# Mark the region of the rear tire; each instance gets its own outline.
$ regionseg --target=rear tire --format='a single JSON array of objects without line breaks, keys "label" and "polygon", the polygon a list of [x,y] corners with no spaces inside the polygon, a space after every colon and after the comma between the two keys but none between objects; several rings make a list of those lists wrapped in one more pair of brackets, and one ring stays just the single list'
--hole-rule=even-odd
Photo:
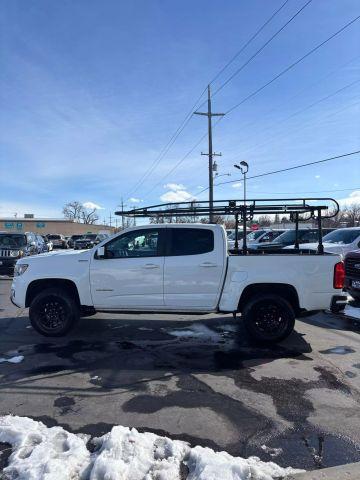
[{"label": "rear tire", "polygon": [[80,314],[79,306],[74,298],[66,290],[55,288],[50,288],[43,291],[36,296],[31,303],[29,311],[29,315],[31,324],[36,331],[41,334],[48,337],[58,337],[66,335],[71,329],[79,318]]},{"label": "rear tire", "polygon": [[252,339],[259,343],[266,344],[272,344],[280,342],[289,336],[294,329],[295,319],[295,313],[293,308],[289,302],[281,296],[273,294],[259,294],[249,299],[242,311],[242,316],[246,330]]}]

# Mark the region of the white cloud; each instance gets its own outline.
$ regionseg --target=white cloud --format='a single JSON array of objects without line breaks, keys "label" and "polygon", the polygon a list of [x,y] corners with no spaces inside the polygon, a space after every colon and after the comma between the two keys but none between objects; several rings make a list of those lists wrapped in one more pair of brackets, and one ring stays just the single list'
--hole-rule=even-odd
[{"label": "white cloud", "polygon": [[138,198],[132,197],[128,199],[128,202],[133,203],[138,203],[142,202],[142,200]]},{"label": "white cloud", "polygon": [[172,190],[173,191],[186,190],[186,188],[183,184],[171,183],[167,183],[169,184],[165,184],[164,187],[166,189]]},{"label": "white cloud", "polygon": [[320,178],[320,175],[315,175],[315,178],[318,179]]},{"label": "white cloud", "polygon": [[170,190],[162,195],[160,198],[163,202],[173,203],[174,202],[178,202],[191,201],[195,199],[195,197],[187,191],[183,190],[172,191]]},{"label": "white cloud", "polygon": [[349,206],[355,204],[360,204],[360,190],[355,190],[346,198],[337,200],[340,205],[343,206]]},{"label": "white cloud", "polygon": [[196,187],[199,189],[200,190],[204,188],[204,187],[200,185]]},{"label": "white cloud", "polygon": [[83,207],[90,209],[103,210],[104,208],[95,203],[88,201],[83,203]]},{"label": "white cloud", "polygon": [[233,184],[232,183],[232,188],[240,188],[242,186],[242,182],[237,182]]}]

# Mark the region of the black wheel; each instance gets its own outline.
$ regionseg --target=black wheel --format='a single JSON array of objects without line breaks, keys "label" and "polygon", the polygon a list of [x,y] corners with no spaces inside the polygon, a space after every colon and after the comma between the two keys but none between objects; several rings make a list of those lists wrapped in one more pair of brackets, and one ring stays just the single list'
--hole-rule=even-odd
[{"label": "black wheel", "polygon": [[49,288],[38,294],[31,303],[29,311],[29,315],[31,324],[36,331],[45,336],[51,336],[55,337],[62,336],[68,333],[80,316],[79,307],[76,301],[70,294],[63,290],[54,288]]},{"label": "black wheel", "polygon": [[243,309],[242,314],[245,327],[251,338],[258,342],[271,344],[279,342],[289,336],[293,330],[295,322],[295,314],[293,309],[289,302],[279,295],[265,294],[263,295],[259,294],[250,299]]},{"label": "black wheel", "polygon": [[344,304],[340,305],[335,305],[331,308],[331,312],[335,314],[338,314],[343,312],[345,308],[346,305]]}]

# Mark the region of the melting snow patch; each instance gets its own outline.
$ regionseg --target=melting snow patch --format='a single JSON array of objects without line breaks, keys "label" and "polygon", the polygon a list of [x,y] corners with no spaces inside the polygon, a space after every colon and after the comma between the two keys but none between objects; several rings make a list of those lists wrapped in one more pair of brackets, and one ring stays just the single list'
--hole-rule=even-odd
[{"label": "melting snow patch", "polygon": [[359,307],[357,308],[347,304],[344,311],[345,315],[355,318],[360,319],[360,309]]},{"label": "melting snow patch", "polygon": [[182,328],[170,330],[171,329],[163,329],[169,334],[177,337],[184,338],[194,338],[208,340],[210,339],[216,342],[222,339],[219,333],[212,330],[206,326],[200,323],[196,324],[196,323],[188,327]]},{"label": "melting snow patch", "polygon": [[20,355],[9,358],[0,358],[0,363],[2,363],[6,362],[16,364],[22,362],[24,360],[24,356]]},{"label": "melting snow patch", "polygon": [[0,416],[0,442],[11,443],[13,451],[9,459],[9,464],[4,470],[5,478],[17,478],[23,480],[178,480],[185,478],[191,480],[271,480],[283,477],[288,474],[301,472],[288,467],[283,468],[272,462],[262,462],[256,457],[245,458],[233,457],[225,452],[215,452],[208,448],[198,447],[192,448],[185,442],[162,437],[149,432],[141,433],[128,427],[116,426],[108,433],[101,437],[92,439],[97,449],[91,455],[86,446],[89,436],[69,433],[60,427],[48,428],[43,424],[24,417]]},{"label": "melting snow patch", "polygon": [[281,448],[275,448],[269,447],[265,445],[262,445],[261,448],[264,452],[269,454],[271,457],[275,457],[283,453],[283,449]]}]

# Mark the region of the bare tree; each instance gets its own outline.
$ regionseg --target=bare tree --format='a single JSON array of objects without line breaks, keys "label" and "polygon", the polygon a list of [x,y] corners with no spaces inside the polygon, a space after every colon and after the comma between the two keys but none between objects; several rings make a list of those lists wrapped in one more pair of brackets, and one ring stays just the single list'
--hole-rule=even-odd
[{"label": "bare tree", "polygon": [[85,224],[94,224],[99,220],[99,216],[96,212],[97,210],[96,208],[90,209],[83,208],[82,213],[81,211],[82,222]]},{"label": "bare tree", "polygon": [[73,221],[80,222],[82,218],[82,213],[84,209],[83,205],[79,202],[77,201],[73,201],[68,203],[64,206],[62,211],[66,219],[73,220]]},{"label": "bare tree", "polygon": [[77,201],[73,201],[66,204],[63,208],[63,212],[64,216],[68,219],[79,223],[90,224],[95,224],[99,220],[99,216],[96,208],[90,209],[85,208],[81,202]]},{"label": "bare tree", "polygon": [[343,210],[347,223],[349,227],[353,227],[358,225],[360,221],[360,203],[353,203],[353,204],[345,206]]}]

